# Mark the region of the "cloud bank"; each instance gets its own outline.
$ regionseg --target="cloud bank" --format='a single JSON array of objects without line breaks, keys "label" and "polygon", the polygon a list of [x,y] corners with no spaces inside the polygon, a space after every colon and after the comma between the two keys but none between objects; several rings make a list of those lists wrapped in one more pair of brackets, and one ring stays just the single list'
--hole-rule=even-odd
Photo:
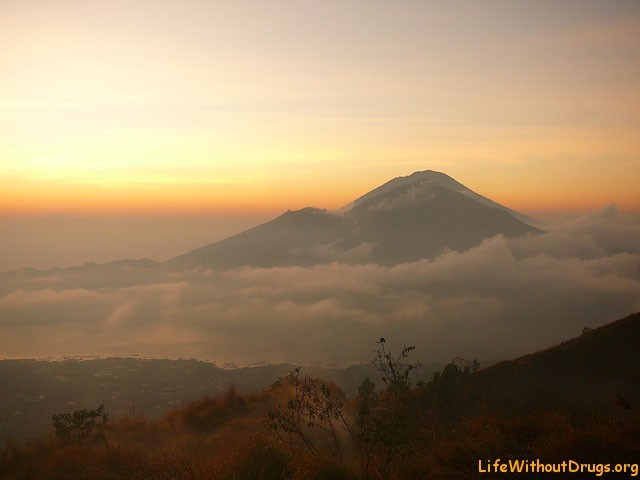
[{"label": "cloud bank", "polygon": [[436,258],[392,266],[336,263],[308,267],[248,268],[226,271],[196,270],[176,274],[151,265],[128,262],[44,271],[22,271],[0,274],[0,354],[7,356],[56,356],[74,354],[134,354],[175,357],[193,357],[247,363],[255,361],[352,362],[369,360],[376,339],[385,335],[391,346],[416,345],[418,356],[427,361],[446,361],[459,356],[486,360],[506,358],[543,348],[580,334],[583,327],[595,327],[640,310],[640,224],[609,206],[600,212],[549,226],[544,234],[512,239],[496,236],[465,252],[447,252]]}]

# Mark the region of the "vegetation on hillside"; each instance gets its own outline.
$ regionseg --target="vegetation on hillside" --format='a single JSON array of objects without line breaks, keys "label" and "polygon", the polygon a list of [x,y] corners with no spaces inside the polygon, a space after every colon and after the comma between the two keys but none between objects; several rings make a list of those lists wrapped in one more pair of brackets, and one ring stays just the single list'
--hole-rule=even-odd
[{"label": "vegetation on hillside", "polygon": [[[405,347],[397,353],[389,350],[384,339],[379,340],[373,363],[385,387],[377,390],[370,378],[363,380],[358,395],[350,399],[334,384],[307,375],[299,368],[258,394],[240,394],[233,388],[171,411],[159,419],[150,420],[141,415],[122,416],[109,420],[101,409],[54,416],[54,424],[64,426],[47,439],[22,445],[7,443],[0,452],[0,477],[14,479],[40,478],[45,479],[243,479],[451,479],[480,478],[478,461],[530,459],[556,463],[568,460],[589,464],[634,463],[640,456],[640,419],[634,397],[617,389],[609,402],[613,408],[572,409],[559,404],[541,408],[538,402],[511,402],[508,389],[496,386],[498,377],[509,380],[510,364],[479,371],[475,362],[454,361],[426,382],[412,383],[412,373],[418,366],[410,361],[412,347]],[[571,352],[580,351],[596,340],[584,338],[568,348]],[[527,363],[535,363],[558,353],[535,354]],[[590,399],[583,398],[584,405],[590,405]],[[584,335],[599,335],[595,330]]]}]

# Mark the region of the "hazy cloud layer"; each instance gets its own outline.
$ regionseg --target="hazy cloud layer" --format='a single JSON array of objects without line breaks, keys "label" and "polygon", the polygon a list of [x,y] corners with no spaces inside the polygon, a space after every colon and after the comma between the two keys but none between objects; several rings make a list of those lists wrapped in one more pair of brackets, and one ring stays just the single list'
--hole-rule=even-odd
[{"label": "hazy cloud layer", "polygon": [[258,361],[368,361],[376,338],[384,336],[397,348],[403,343],[415,344],[424,360],[448,360],[457,356],[485,359],[503,358],[538,349],[577,335],[584,326],[594,327],[640,310],[640,226],[609,207],[600,212],[550,226],[545,234],[514,239],[495,237],[466,252],[448,252],[432,261],[426,260],[389,267],[335,263],[307,268],[297,267],[219,271],[164,272],[152,265],[129,262],[101,266],[91,265],[66,270],[26,271],[0,275],[0,347],[2,355],[129,354],[196,357],[243,362]]}]

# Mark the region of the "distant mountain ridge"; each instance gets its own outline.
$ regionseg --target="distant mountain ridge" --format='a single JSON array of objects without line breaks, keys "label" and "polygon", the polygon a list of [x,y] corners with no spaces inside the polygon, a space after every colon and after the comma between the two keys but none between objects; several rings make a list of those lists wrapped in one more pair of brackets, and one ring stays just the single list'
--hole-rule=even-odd
[{"label": "distant mountain ridge", "polygon": [[307,266],[332,262],[361,263],[369,262],[390,265],[434,257],[447,250],[465,250],[479,244],[485,239],[498,235],[510,237],[540,232],[532,224],[534,220],[477,194],[444,173],[427,170],[396,178],[367,193],[338,211],[330,211],[309,207],[285,213],[273,220],[223,240],[191,251],[165,262],[165,266],[178,269],[203,267],[230,268],[245,266],[265,267],[286,266]]}]

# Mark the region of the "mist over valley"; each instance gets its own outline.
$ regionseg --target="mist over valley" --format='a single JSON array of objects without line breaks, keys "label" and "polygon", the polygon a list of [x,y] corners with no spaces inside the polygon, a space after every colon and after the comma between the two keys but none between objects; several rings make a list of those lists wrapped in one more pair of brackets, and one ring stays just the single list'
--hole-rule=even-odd
[{"label": "mist over valley", "polygon": [[384,334],[399,344],[413,343],[424,361],[445,362],[457,357],[499,360],[543,348],[640,309],[640,227],[635,219],[610,206],[593,213],[555,223],[543,224],[479,195],[443,173],[425,171],[391,180],[337,211],[309,208],[286,212],[275,219],[225,239],[162,262],[150,260],[127,260],[44,270],[26,268],[0,273],[0,350],[8,358],[57,357],[72,355],[138,355],[167,358],[196,358],[245,365],[254,362],[322,362],[338,366],[367,361],[374,341]]}]

